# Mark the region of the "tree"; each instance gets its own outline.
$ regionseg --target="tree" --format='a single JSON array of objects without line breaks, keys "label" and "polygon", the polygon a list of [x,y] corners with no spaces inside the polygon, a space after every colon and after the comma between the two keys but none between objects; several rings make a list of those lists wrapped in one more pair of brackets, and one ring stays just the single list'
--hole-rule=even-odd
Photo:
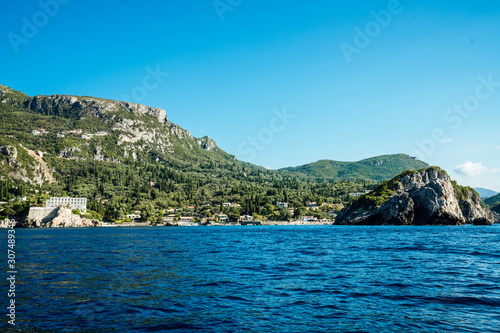
[{"label": "tree", "polygon": [[240,209],[236,207],[231,207],[228,212],[227,214],[230,221],[235,222],[236,222],[239,220],[240,214]]},{"label": "tree", "polygon": [[148,219],[154,216],[155,212],[155,211],[154,207],[150,204],[146,204],[142,209],[141,211],[142,215],[143,218]]},{"label": "tree", "polygon": [[287,209],[283,208],[280,208],[278,218],[278,220],[283,221],[287,221],[291,218],[291,214],[290,213]]}]

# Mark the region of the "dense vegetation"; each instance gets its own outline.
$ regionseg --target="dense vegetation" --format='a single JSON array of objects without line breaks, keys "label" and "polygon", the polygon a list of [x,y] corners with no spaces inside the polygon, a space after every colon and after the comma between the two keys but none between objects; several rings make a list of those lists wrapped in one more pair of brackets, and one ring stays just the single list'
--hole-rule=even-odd
[{"label": "dense vegetation", "polygon": [[500,204],[500,194],[498,194],[494,196],[486,199],[485,202],[487,204],[491,206],[496,206],[494,205]]},{"label": "dense vegetation", "polygon": [[[151,219],[166,214],[165,210],[175,208],[175,214],[202,217],[210,217],[223,212],[232,220],[236,220],[242,215],[251,215],[257,218],[277,220],[285,220],[311,214],[319,218],[331,218],[327,211],[337,211],[352,199],[351,193],[364,192],[374,188],[376,183],[370,179],[353,177],[349,180],[316,180],[278,171],[274,171],[239,161],[216,147],[207,151],[184,130],[172,123],[161,124],[154,116],[147,114],[137,115],[120,107],[107,112],[101,112],[99,104],[108,102],[98,99],[82,109],[82,97],[74,104],[68,104],[62,100],[52,100],[36,97],[51,109],[32,107],[33,101],[26,95],[1,86],[5,103],[0,103],[0,147],[16,147],[17,155],[13,165],[11,156],[0,153],[0,201],[8,202],[0,207],[0,216],[13,216],[25,213],[27,206],[31,204],[41,205],[51,196],[87,197],[89,213],[112,220],[119,219],[129,213],[139,210],[143,217]],[[118,144],[124,134],[131,134],[115,127],[124,120],[140,122],[132,124],[141,132],[154,132],[154,142],[141,139],[132,144]],[[40,167],[28,151],[32,152],[43,151],[42,158],[56,181],[49,183],[39,171]],[[81,129],[83,133],[107,132],[106,136],[96,136],[89,140],[83,140],[78,134],[67,134],[63,137],[57,137],[62,131]],[[22,181],[20,174],[31,180],[36,176],[44,179],[43,184]],[[35,129],[44,129],[49,133],[42,135],[30,134]],[[278,207],[276,202],[288,202],[289,209]],[[318,207],[314,209],[307,208],[309,202],[316,202]]]},{"label": "dense vegetation", "polygon": [[341,162],[337,161],[323,160],[297,167],[293,167],[280,169],[294,175],[311,179],[315,179],[319,181],[324,180],[333,180],[368,179],[378,183],[392,178],[406,170],[416,170],[428,167],[428,164],[404,154],[398,154],[396,155],[387,155],[375,157],[356,162]]}]

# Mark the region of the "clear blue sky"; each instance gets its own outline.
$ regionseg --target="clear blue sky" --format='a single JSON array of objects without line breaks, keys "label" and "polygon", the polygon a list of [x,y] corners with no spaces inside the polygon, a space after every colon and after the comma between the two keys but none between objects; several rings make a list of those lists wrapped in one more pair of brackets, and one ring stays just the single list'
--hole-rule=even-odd
[{"label": "clear blue sky", "polygon": [[[358,160],[376,155],[398,153],[417,154],[428,163],[441,166],[463,184],[485,187],[500,191],[500,133],[500,85],[484,85],[478,78],[500,82],[500,4],[494,1],[447,1],[401,0],[398,6],[391,1],[370,1],[220,0],[214,4],[214,0],[152,1],[124,0],[92,1],[60,0],[59,8],[42,6],[36,1],[21,0],[3,3],[0,19],[0,82],[30,95],[58,93],[62,94],[85,95],[137,102],[166,109],[168,118],[198,137],[207,135],[215,139],[221,148],[243,160],[274,169],[304,164],[321,159]],[[148,69],[162,73],[157,82],[150,79],[143,83],[148,74]],[[292,116],[284,121],[276,118],[276,110],[285,111]],[[465,104],[468,110],[458,113],[452,107]],[[382,12],[390,16],[380,14],[377,22],[373,14]],[[37,31],[28,29],[33,23]],[[421,149],[417,141],[426,144]]]}]

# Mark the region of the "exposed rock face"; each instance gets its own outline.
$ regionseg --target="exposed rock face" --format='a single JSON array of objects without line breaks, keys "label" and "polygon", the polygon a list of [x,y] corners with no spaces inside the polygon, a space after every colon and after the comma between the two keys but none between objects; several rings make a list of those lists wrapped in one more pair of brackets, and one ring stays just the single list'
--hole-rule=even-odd
[{"label": "exposed rock face", "polygon": [[494,223],[500,223],[500,214],[496,212],[492,212],[492,214],[491,218],[493,219]]},{"label": "exposed rock face", "polygon": [[75,146],[75,147],[66,148],[59,152],[59,153],[58,157],[61,158],[69,159],[80,160],[81,158],[76,155],[81,152],[81,149],[80,148]]},{"label": "exposed rock face", "polygon": [[171,134],[175,135],[176,136],[181,139],[185,139],[192,138],[192,136],[189,131],[187,131],[183,129],[178,125],[173,123],[170,129]]},{"label": "exposed rock face", "polygon": [[[446,172],[438,168],[430,168],[425,170],[405,172],[392,180],[381,185],[377,189],[353,202],[348,208],[340,212],[336,220],[336,224],[380,225],[384,224],[407,225],[455,225],[468,224],[487,225],[493,223],[492,215],[480,206],[480,197],[474,190],[454,184]],[[388,194],[392,194],[388,200],[378,205],[373,204],[374,200]]]},{"label": "exposed rock face", "polygon": [[43,152],[36,152],[25,148],[21,145],[17,146],[10,145],[0,146],[0,169],[5,174],[0,176],[0,180],[7,178],[20,180],[27,183],[42,185],[46,182],[53,183],[53,177],[47,165],[43,159]]},{"label": "exposed rock face", "polygon": [[17,151],[16,147],[12,146],[2,146],[4,147],[0,147],[0,154],[4,155],[8,158],[7,159],[9,166],[16,166],[17,152]]},{"label": "exposed rock face", "polygon": [[[0,221],[0,229],[3,228],[9,228],[11,224],[11,220],[7,219],[5,219]],[[15,223],[14,224],[15,226]]]},{"label": "exposed rock face", "polygon": [[[209,151],[216,147],[215,141],[209,138],[196,139],[186,130],[168,120],[164,109],[150,107],[140,104],[129,103],[91,97],[55,95],[50,96],[36,96],[25,101],[25,107],[46,115],[54,115],[71,118],[100,118],[105,124],[111,128],[111,134],[117,134],[116,145],[121,148],[125,157],[132,156],[135,160],[138,152],[156,150],[164,154],[171,154],[175,152],[174,147],[175,137],[183,141],[181,145],[191,150],[195,142],[204,149]],[[61,158],[78,160],[93,159],[101,161],[120,162],[107,155],[105,150],[94,152],[90,157],[83,147],[66,147],[58,153]],[[150,121],[155,118],[159,124]],[[89,135],[94,133],[85,133]]]},{"label": "exposed rock face", "polygon": [[55,213],[55,217],[51,216],[47,218],[40,219],[32,218],[28,217],[24,222],[19,223],[18,227],[27,227],[29,228],[42,227],[95,227],[100,225],[100,222],[96,220],[83,219],[78,215],[72,214],[71,209],[63,207],[59,207]]},{"label": "exposed rock face", "polygon": [[165,110],[158,108],[149,107],[144,105],[125,102],[121,102],[90,97],[64,96],[56,95],[50,96],[36,96],[26,101],[26,106],[31,109],[38,112],[49,115],[58,115],[60,116],[75,115],[82,117],[100,117],[108,113],[123,111],[127,111],[139,116],[147,115],[151,115],[158,119],[159,122],[164,124],[168,122],[166,115]]},{"label": "exposed rock face", "polygon": [[197,144],[202,148],[207,151],[211,151],[213,149],[217,147],[216,141],[207,136],[204,137],[199,139],[197,139]]}]

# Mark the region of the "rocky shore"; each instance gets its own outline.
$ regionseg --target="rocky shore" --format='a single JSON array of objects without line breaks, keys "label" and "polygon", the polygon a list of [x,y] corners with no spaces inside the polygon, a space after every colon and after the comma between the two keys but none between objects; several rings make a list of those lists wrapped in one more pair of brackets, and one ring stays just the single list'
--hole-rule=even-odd
[{"label": "rocky shore", "polygon": [[[22,220],[17,222],[14,226],[24,228],[48,228],[71,227],[95,227],[100,226],[101,222],[97,221],[99,220],[85,219],[78,215],[72,214],[71,209],[63,207],[58,208],[54,209],[54,216],[50,216],[49,218],[35,217],[29,216]],[[6,219],[0,223],[0,228],[6,228],[10,221]]]},{"label": "rocky shore", "polygon": [[416,171],[407,171],[393,179],[378,186],[374,191],[362,196],[341,212],[336,219],[336,224],[347,225],[380,225],[384,224],[397,225],[461,225],[465,224],[484,225],[491,225],[495,219],[492,213],[481,206],[479,195],[471,188],[460,186],[453,182],[445,171],[437,167]]}]

